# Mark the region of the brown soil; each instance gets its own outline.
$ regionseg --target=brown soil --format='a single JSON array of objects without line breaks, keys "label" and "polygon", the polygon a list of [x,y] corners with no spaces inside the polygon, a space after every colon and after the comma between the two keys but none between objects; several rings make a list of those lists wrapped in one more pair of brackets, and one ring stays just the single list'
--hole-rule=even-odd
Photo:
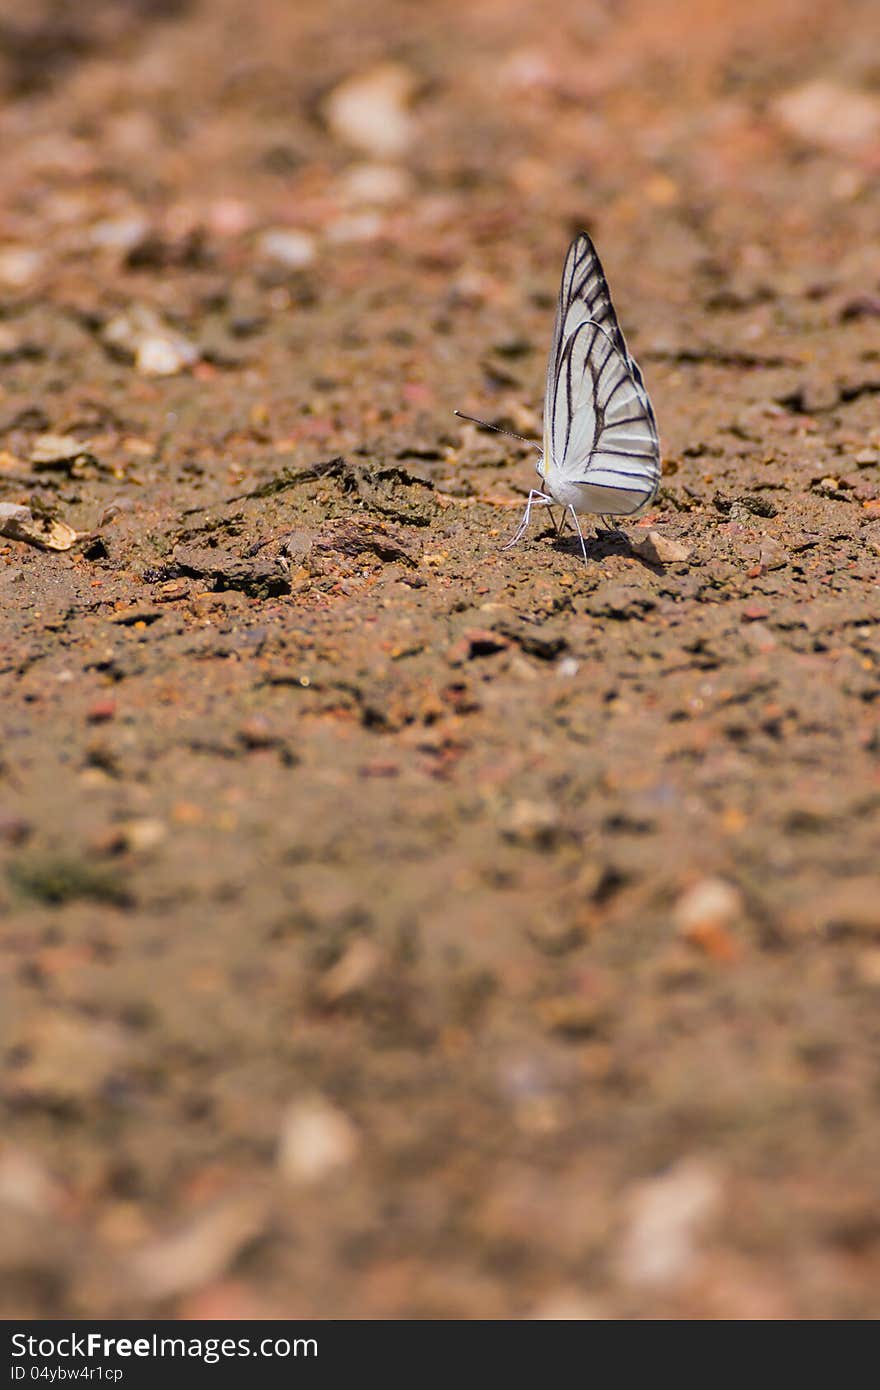
[{"label": "brown soil", "polygon": [[[40,0],[2,19],[0,501],[40,504],[89,537],[63,553],[2,540],[2,1140],[0,1144],[0,1310],[7,1316],[839,1317],[877,1315],[880,1241],[877,563],[880,550],[880,124],[874,0],[626,3],[497,1],[438,5],[159,0],[82,5]],[[589,564],[539,516],[517,550],[501,552],[534,479],[532,451],[452,418],[454,406],[536,434],[557,279],[570,235],[583,225],[594,235],[661,423],[665,486],[632,540],[651,530],[693,548],[689,561],[657,566],[588,526]],[[400,149],[355,150],[328,112],[327,93],[389,61],[372,80],[400,110]],[[133,306],[193,345],[176,375],[150,376],[124,339]]]}]

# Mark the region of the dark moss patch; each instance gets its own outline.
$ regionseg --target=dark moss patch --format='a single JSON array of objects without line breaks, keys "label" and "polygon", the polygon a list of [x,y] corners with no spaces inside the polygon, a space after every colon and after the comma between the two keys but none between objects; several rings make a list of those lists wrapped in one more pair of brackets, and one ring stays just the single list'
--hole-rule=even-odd
[{"label": "dark moss patch", "polygon": [[132,905],[132,893],[119,870],[95,865],[74,856],[44,854],[21,859],[8,866],[8,876],[11,884],[21,896],[40,903],[57,906],[79,899],[87,899],[123,907]]}]

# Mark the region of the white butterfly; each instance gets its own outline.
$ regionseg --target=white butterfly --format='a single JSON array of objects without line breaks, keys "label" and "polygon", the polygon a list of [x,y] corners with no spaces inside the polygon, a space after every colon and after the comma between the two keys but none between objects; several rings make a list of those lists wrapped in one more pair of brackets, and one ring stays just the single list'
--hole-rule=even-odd
[{"label": "white butterfly", "polygon": [[590,237],[583,232],[571,243],[564,266],[546,380],[543,444],[537,470],[544,486],[530,491],[522,522],[507,547],[514,545],[526,531],[533,506],[559,504],[572,517],[586,561],[586,549],[577,514],[597,514],[613,529],[610,518],[637,515],[655,498],[661,476],[659,438],[654,412],[638,365],[630,355],[616,317],[604,272]]}]

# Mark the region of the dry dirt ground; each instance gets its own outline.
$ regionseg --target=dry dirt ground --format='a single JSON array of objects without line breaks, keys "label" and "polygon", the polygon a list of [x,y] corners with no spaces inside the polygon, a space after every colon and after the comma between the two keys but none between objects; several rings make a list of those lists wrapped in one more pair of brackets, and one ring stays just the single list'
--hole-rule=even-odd
[{"label": "dry dirt ground", "polygon": [[[0,1309],[6,1316],[863,1317],[878,1314],[880,1223],[877,567],[880,548],[880,67],[868,43],[876,0],[667,0],[354,4],[236,0],[3,4],[0,208],[0,497],[87,533],[63,552],[0,541],[2,712]],[[583,225],[594,235],[661,423],[664,488],[632,540],[652,529],[692,550],[687,560],[658,566],[589,526],[587,563],[539,517],[518,549],[501,552],[534,479],[532,451],[452,418],[454,406],[535,435],[558,277],[569,236]]]}]

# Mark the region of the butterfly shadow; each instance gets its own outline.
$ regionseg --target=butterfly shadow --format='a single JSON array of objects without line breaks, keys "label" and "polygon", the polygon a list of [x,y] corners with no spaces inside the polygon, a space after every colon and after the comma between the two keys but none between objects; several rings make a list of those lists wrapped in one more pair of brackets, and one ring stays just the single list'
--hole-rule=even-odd
[{"label": "butterfly shadow", "polygon": [[[591,534],[584,533],[584,543],[587,561],[599,561],[617,555],[633,559],[650,572],[656,575],[662,575],[665,571],[663,564],[648,560],[634,549],[628,536],[622,532],[614,532],[601,529]],[[572,534],[559,534],[550,526],[542,534],[541,539],[550,540],[557,553],[563,554],[582,560],[583,556],[578,538]]]}]

